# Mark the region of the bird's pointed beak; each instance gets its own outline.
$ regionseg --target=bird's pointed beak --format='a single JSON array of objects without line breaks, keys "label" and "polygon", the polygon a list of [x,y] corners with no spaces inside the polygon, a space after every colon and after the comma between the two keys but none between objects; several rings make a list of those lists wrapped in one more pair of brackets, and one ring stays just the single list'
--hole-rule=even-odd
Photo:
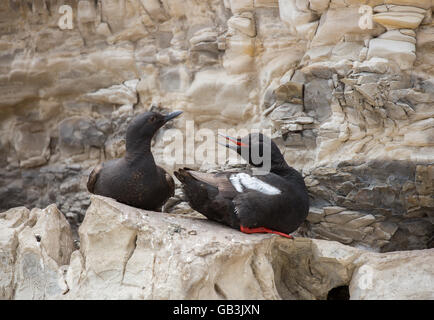
[{"label": "bird's pointed beak", "polygon": [[225,147],[233,150],[237,152],[238,150],[237,151],[237,146],[231,145],[230,146],[227,142],[226,144],[220,142],[216,142],[220,145],[225,146]]},{"label": "bird's pointed beak", "polygon": [[[240,141],[242,140],[229,136],[218,133],[220,136],[226,139],[226,144],[219,143],[220,145],[224,145],[224,146],[237,152],[239,151],[240,147],[248,147],[248,145]],[[235,144],[236,145],[232,145],[228,143],[231,142]]]},{"label": "bird's pointed beak", "polygon": [[177,117],[184,112],[181,111],[175,111],[169,114],[164,117],[164,121],[165,123]]}]

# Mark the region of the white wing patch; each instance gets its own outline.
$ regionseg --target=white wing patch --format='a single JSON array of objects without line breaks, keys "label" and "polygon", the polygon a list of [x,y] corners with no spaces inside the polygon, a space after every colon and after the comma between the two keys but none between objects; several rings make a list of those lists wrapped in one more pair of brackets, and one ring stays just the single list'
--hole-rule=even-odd
[{"label": "white wing patch", "polygon": [[240,180],[239,174],[234,174],[235,175],[231,175],[229,178],[233,186],[239,193],[243,192],[243,187]]},{"label": "white wing patch", "polygon": [[274,195],[281,194],[281,191],[277,188],[255,177],[253,177],[245,173],[232,174],[229,179],[236,190],[241,193],[244,188],[257,191],[267,195]]}]

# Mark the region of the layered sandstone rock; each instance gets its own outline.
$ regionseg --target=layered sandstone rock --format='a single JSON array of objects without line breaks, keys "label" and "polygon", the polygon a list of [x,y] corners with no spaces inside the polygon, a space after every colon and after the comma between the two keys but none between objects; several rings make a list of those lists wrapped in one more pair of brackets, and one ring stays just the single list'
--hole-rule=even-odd
[{"label": "layered sandstone rock", "polygon": [[[74,227],[78,227],[89,204],[89,196],[85,189],[85,181],[91,167],[102,161],[123,155],[125,128],[134,115],[148,109],[150,105],[167,110],[182,109],[185,113],[171,125],[185,134],[187,121],[194,120],[194,129],[268,129],[290,164],[304,173],[312,197],[312,210],[320,214],[327,207],[338,206],[357,213],[359,219],[366,215],[369,225],[349,227],[347,221],[310,220],[304,227],[308,235],[372,248],[382,251],[429,248],[434,244],[432,166],[434,155],[433,102],[434,27],[432,20],[432,0],[398,0],[347,1],[340,0],[154,1],[129,0],[79,1],[60,0],[22,1],[1,1],[0,9],[0,208],[6,209],[23,205],[44,207],[55,202]],[[176,146],[184,153],[184,163],[165,163],[164,150],[174,139],[163,139],[163,129],[152,148],[158,163],[171,170],[178,166],[213,169],[227,166],[224,162],[207,164],[194,159],[194,150],[185,142]],[[71,30],[59,28],[60,5],[71,5],[73,22]],[[372,28],[361,28],[360,19],[372,19]],[[359,12],[361,4],[372,8],[372,16],[363,17],[370,10]],[[172,210],[186,207],[184,201]]]},{"label": "layered sandstone rock", "polygon": [[43,210],[35,208],[30,211],[24,207],[14,208],[0,214],[0,299],[22,299],[29,300],[52,299],[57,298],[68,290],[64,277],[64,270],[69,263],[71,254],[74,249],[70,226],[64,216],[53,204]]},{"label": "layered sandstone rock", "polygon": [[[0,298],[7,299],[316,299],[337,298],[331,293],[335,287],[342,291],[352,299],[434,299],[434,274],[432,268],[434,261],[434,249],[426,250],[402,251],[390,253],[374,253],[335,242],[298,237],[292,240],[273,235],[248,235],[205,219],[183,218],[178,215],[145,211],[124,205],[100,196],[92,196],[92,203],[80,228],[81,249],[74,251],[68,224],[62,214],[52,205],[43,210],[38,209],[14,208],[0,215],[0,280]],[[325,210],[330,217],[340,209],[330,207]]]}]

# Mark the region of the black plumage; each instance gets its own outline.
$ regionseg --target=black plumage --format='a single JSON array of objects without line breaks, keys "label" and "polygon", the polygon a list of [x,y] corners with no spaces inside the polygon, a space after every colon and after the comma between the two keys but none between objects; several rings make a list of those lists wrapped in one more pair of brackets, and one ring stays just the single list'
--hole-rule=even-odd
[{"label": "black plumage", "polygon": [[174,182],[172,177],[163,169],[155,164],[154,158],[151,151],[151,141],[156,131],[168,121],[180,115],[182,112],[176,111],[165,116],[156,112],[146,112],[135,117],[128,126],[126,134],[126,155],[122,158],[116,159],[105,162],[95,167],[89,176],[87,187],[89,192],[100,195],[110,197],[122,203],[146,210],[160,210],[162,206],[168,198],[174,195]]},{"label": "black plumage", "polygon": [[289,237],[289,233],[294,232],[306,218],[309,210],[309,197],[302,175],[296,170],[288,165],[276,144],[267,137],[259,133],[249,135],[241,139],[226,137],[228,141],[234,142],[236,146],[225,144],[230,148],[235,150],[252,165],[256,167],[263,165],[263,163],[255,164],[252,158],[252,150],[254,146],[263,154],[265,144],[268,143],[271,157],[270,161],[271,165],[269,172],[261,175],[256,175],[250,170],[234,172],[223,172],[215,174],[198,172],[187,168],[181,169],[173,174],[181,181],[190,206],[210,219],[247,233],[266,232],[276,233]]}]

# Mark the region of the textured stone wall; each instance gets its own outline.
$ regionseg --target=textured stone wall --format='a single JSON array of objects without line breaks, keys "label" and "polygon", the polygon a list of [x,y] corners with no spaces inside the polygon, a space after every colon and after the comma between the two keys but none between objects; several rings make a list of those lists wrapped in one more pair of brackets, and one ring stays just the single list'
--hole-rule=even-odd
[{"label": "textured stone wall", "polygon": [[[85,183],[90,168],[102,160],[121,156],[124,151],[124,133],[129,120],[152,105],[166,110],[183,110],[184,114],[170,125],[184,131],[187,120],[193,120],[196,132],[202,128],[269,129],[290,164],[303,172],[311,194],[312,204],[308,220],[301,230],[306,235],[384,251],[425,248],[433,246],[434,222],[433,178],[434,140],[434,29],[431,0],[198,0],[107,0],[101,1],[9,0],[0,2],[0,210],[23,205],[44,207],[54,202],[74,226],[79,225],[89,204]],[[69,4],[73,10],[73,30],[59,29],[59,6]],[[157,161],[170,170],[175,167],[163,164],[163,150],[171,141],[162,141],[163,129],[157,137],[153,149]],[[361,29],[359,22],[363,15],[359,11],[361,5],[372,7],[372,29]],[[217,166],[195,163],[189,167],[213,169]],[[187,208],[182,201],[171,209]],[[177,198],[172,203],[180,202],[183,196],[177,190]]]}]

